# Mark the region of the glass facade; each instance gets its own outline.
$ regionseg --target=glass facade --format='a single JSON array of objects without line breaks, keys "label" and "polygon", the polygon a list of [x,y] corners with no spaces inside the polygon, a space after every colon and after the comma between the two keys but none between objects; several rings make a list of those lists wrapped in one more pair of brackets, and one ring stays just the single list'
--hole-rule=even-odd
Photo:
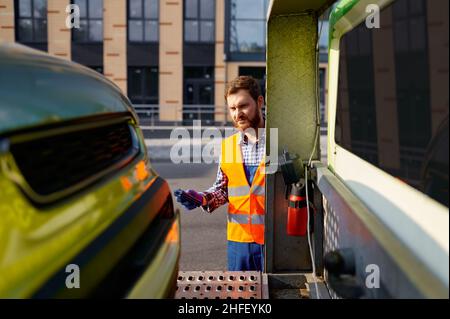
[{"label": "glass facade", "polygon": [[202,120],[202,124],[212,124],[214,121],[214,66],[209,66],[197,67],[191,66],[189,67],[184,67],[184,94],[183,101],[184,105],[183,112],[183,123],[186,125],[191,125],[194,120]]},{"label": "glass facade", "polygon": [[192,43],[198,42],[205,43],[213,43],[215,39],[215,0],[185,0],[184,21],[184,38],[185,42]]},{"label": "glass facade", "polygon": [[47,0],[20,0],[15,2],[16,14],[16,41],[24,43],[42,43],[47,42]]},{"label": "glass facade", "polygon": [[264,54],[265,50],[266,34],[266,16],[268,8],[268,0],[231,0],[229,3],[229,14],[228,29],[229,53],[232,55],[236,53],[253,54]]},{"label": "glass facade", "polygon": [[80,28],[74,28],[72,33],[74,42],[103,42],[103,0],[73,0],[73,4],[78,5],[80,9]]},{"label": "glass facade", "polygon": [[130,99],[133,104],[158,104],[158,92],[159,88],[158,67],[128,67],[128,95]]},{"label": "glass facade", "polygon": [[128,38],[129,42],[159,42],[159,0],[128,0]]}]

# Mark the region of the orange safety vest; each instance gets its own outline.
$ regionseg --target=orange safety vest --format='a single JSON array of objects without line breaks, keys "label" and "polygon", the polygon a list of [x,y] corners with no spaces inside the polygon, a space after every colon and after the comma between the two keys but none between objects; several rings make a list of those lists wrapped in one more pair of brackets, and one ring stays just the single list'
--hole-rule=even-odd
[{"label": "orange safety vest", "polygon": [[255,173],[251,186],[248,183],[244,169],[244,165],[240,145],[237,143],[238,133],[227,138],[222,141],[221,168],[223,172],[228,178],[228,199],[229,203],[228,212],[227,239],[231,241],[242,242],[255,242],[259,244],[264,244],[265,204],[265,170],[264,157]]}]

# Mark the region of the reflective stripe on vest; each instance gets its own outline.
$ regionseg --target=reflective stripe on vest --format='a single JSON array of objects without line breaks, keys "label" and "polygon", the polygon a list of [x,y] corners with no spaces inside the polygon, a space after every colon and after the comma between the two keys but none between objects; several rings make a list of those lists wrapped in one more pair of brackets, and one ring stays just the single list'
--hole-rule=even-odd
[{"label": "reflective stripe on vest", "polygon": [[265,196],[265,188],[264,186],[256,185],[251,189],[250,190],[250,186],[246,185],[247,186],[229,187],[228,188],[228,195],[231,196],[247,196],[251,193],[255,195]]},{"label": "reflective stripe on vest", "polygon": [[228,222],[239,224],[243,225],[250,224],[250,218],[251,220],[251,224],[256,225],[264,225],[265,221],[265,219],[264,215],[260,215],[254,214],[250,215],[246,214],[234,214],[228,213]]},{"label": "reflective stripe on vest", "polygon": [[252,194],[263,196],[265,195],[265,186],[255,185],[252,189]]},{"label": "reflective stripe on vest", "polygon": [[248,196],[250,192],[250,186],[246,185],[247,186],[229,187],[228,188],[228,196]]}]

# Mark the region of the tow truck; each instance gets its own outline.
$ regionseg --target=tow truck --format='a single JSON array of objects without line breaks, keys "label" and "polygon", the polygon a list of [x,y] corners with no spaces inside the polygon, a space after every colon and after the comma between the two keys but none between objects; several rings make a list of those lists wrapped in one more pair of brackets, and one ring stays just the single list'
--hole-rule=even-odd
[{"label": "tow truck", "polygon": [[[389,75],[389,57],[381,53],[362,53],[364,40],[370,39],[374,46],[396,32],[389,21],[408,20],[408,15],[428,13],[429,27],[439,25],[439,19],[447,23],[447,37],[434,35],[430,42],[444,46],[447,40],[447,59],[436,61],[429,73],[446,69],[448,88],[448,11],[439,7],[448,5],[448,1],[422,1],[423,9],[413,8],[403,0],[344,0],[337,2],[326,0],[271,0],[267,20],[267,68],[266,99],[268,107],[266,117],[267,150],[270,150],[272,128],[278,129],[278,146],[292,156],[287,162],[281,163],[276,171],[266,175],[265,268],[264,273],[252,272],[193,271],[179,273],[176,298],[246,298],[250,299],[285,298],[448,298],[449,241],[448,184],[448,90],[439,91],[447,106],[438,119],[433,117],[433,136],[426,154],[447,154],[447,158],[437,155],[423,165],[424,185],[437,185],[436,188],[415,185],[411,176],[402,177],[401,172],[383,170],[375,164],[398,156],[397,162],[403,165],[401,159],[407,152],[397,147],[398,154],[388,151],[383,159],[380,144],[390,144],[386,131],[378,129],[378,160],[373,160],[366,144],[358,148],[344,139],[352,137],[342,128],[352,120],[348,115],[352,108],[358,107],[364,111],[364,105],[345,106],[339,88],[347,95],[351,88],[345,88],[343,83],[353,70],[373,65],[365,63],[350,65],[350,45],[346,42],[352,36],[360,40],[360,59],[370,57],[371,63],[377,64],[376,58],[384,59],[381,64],[373,68],[379,77]],[[320,161],[320,131],[318,65],[318,39],[320,28],[319,17],[330,7],[327,89],[328,95],[327,162]],[[309,236],[289,236],[286,232],[288,202],[286,198],[286,180],[300,177],[307,181],[308,198],[315,210],[309,210]],[[385,98],[375,106],[389,116],[389,105],[401,100],[397,99]],[[362,119],[370,119],[361,126],[373,129],[370,116],[362,114]],[[362,82],[357,81],[352,83],[359,90]],[[395,85],[386,81],[386,91]],[[361,90],[363,98],[370,93]],[[433,147],[437,147],[444,152],[433,151]],[[353,98],[353,103],[364,101]],[[430,80],[431,87],[437,83]],[[345,136],[336,136],[342,131]]]}]

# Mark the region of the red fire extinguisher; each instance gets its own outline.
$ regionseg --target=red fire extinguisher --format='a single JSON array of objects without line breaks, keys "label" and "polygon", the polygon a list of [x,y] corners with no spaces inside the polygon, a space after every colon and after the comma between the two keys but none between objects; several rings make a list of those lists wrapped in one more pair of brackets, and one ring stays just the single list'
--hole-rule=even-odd
[{"label": "red fire extinguisher", "polygon": [[305,188],[305,184],[303,178],[300,181],[291,185],[291,191],[288,200],[287,230],[287,234],[291,236],[307,236],[307,225],[308,221],[307,208],[306,195]]}]

